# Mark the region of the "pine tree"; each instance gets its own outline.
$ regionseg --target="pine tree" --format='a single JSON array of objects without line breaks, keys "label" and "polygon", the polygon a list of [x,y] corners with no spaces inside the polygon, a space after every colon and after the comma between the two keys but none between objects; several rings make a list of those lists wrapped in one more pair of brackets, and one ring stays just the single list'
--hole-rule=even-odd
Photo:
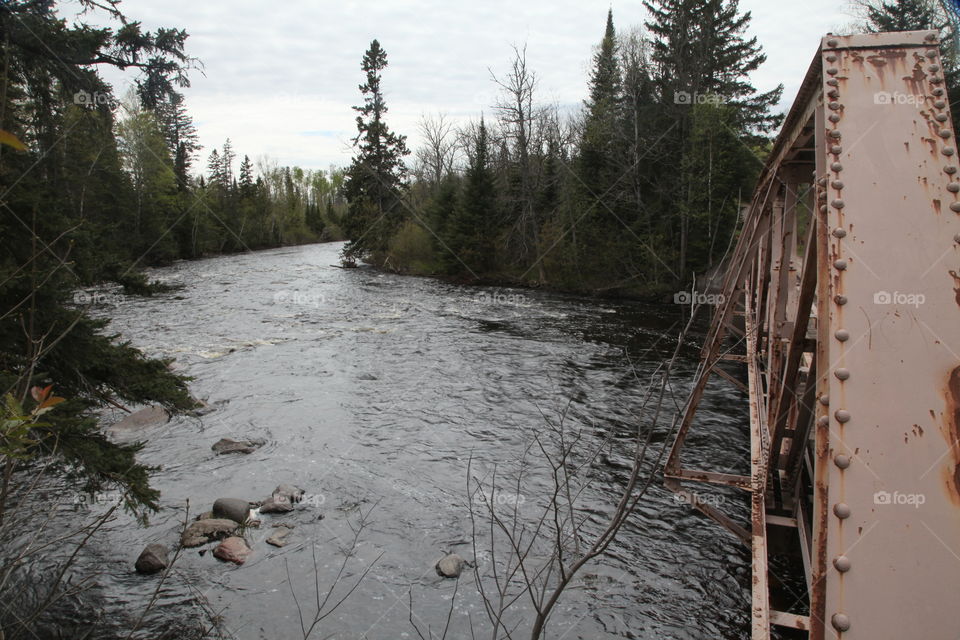
[{"label": "pine tree", "polygon": [[402,220],[402,200],[406,185],[406,169],[403,159],[408,153],[405,136],[392,133],[384,119],[387,109],[381,86],[382,71],[387,67],[387,55],[377,40],[373,40],[362,61],[361,68],[366,76],[366,82],[359,87],[365,99],[363,105],[352,107],[358,114],[356,121],[358,133],[354,141],[357,152],[347,173],[344,190],[349,206],[344,228],[350,241],[343,251],[346,257],[363,257],[386,250],[390,235],[399,228]]},{"label": "pine tree", "polygon": [[449,249],[453,255],[444,257],[454,272],[466,272],[471,275],[485,274],[493,265],[493,246],[490,221],[496,218],[496,188],[493,174],[489,165],[489,142],[484,121],[481,117],[465,178],[465,185],[454,214],[448,224]]},{"label": "pine tree", "polygon": [[875,1],[866,6],[867,30],[871,32],[890,32],[935,29],[939,31],[947,27],[948,22],[944,20],[935,0],[902,0],[888,1]]},{"label": "pine tree", "polygon": [[249,156],[245,155],[240,166],[240,172],[239,189],[242,198],[249,198],[253,193],[254,182],[253,177],[253,168]]}]

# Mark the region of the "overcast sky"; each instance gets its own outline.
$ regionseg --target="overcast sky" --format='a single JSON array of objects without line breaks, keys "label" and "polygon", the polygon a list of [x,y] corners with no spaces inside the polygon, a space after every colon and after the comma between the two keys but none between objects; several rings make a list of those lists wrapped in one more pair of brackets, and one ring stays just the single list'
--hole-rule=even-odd
[{"label": "overcast sky", "polygon": [[[418,145],[417,124],[421,114],[444,112],[458,119],[489,112],[496,93],[488,70],[504,71],[512,55],[511,44],[527,44],[528,63],[538,73],[541,100],[567,106],[578,105],[586,95],[586,78],[593,49],[602,37],[606,11],[611,6],[618,32],[643,23],[646,12],[639,0],[371,0],[288,0],[275,3],[245,0],[124,0],[121,6],[126,15],[152,29],[164,25],[188,30],[187,52],[203,61],[204,70],[193,72],[186,98],[204,146],[200,156],[204,168],[209,151],[230,137],[240,157],[269,155],[277,163],[318,169],[350,162],[355,113],[349,107],[359,103],[360,59],[372,39],[377,38],[388,53],[389,65],[383,78],[389,109],[388,122],[397,132],[408,135],[411,149]],[[759,90],[769,90],[781,82],[785,83],[784,109],[789,107],[823,34],[842,31],[851,21],[846,0],[807,0],[791,3],[774,0],[740,0],[741,9],[753,12],[750,34],[757,36],[769,60],[751,79]],[[102,72],[121,96],[128,80],[112,69]]]}]

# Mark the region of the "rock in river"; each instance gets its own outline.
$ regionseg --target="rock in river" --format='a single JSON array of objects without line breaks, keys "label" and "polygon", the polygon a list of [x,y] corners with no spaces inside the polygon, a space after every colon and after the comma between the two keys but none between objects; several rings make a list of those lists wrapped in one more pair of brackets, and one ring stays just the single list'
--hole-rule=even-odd
[{"label": "rock in river", "polygon": [[245,524],[248,519],[250,511],[250,504],[245,500],[234,498],[219,498],[214,502],[212,514],[214,518],[223,518],[235,521],[240,524]]},{"label": "rock in river", "polygon": [[454,578],[459,577],[465,564],[464,559],[456,553],[449,554],[438,561],[435,568],[439,576],[447,578]]},{"label": "rock in river", "polygon": [[249,454],[253,452],[265,443],[259,440],[241,441],[237,441],[227,438],[223,438],[210,447],[218,454],[239,453]]},{"label": "rock in river", "polygon": [[278,527],[275,531],[266,541],[267,543],[277,547],[282,547],[289,543],[284,539],[291,533],[291,529],[286,527]]},{"label": "rock in river", "polygon": [[273,499],[284,498],[291,503],[297,503],[302,499],[305,493],[304,490],[289,484],[280,484],[273,491],[272,495]]},{"label": "rock in river", "polygon": [[260,513],[286,513],[294,510],[293,504],[284,496],[273,496],[263,502],[260,508]]},{"label": "rock in river", "polygon": [[137,572],[145,574],[152,574],[160,571],[164,569],[168,566],[168,550],[163,544],[149,544],[144,549],[136,561],[135,568]]},{"label": "rock in river", "polygon": [[216,547],[213,553],[216,558],[225,561],[233,562],[239,565],[243,564],[252,551],[247,545],[244,539],[240,537],[233,536],[227,538]]},{"label": "rock in river", "polygon": [[232,519],[208,519],[196,521],[190,524],[181,536],[181,544],[185,547],[197,547],[213,540],[219,540],[233,533],[240,525]]}]

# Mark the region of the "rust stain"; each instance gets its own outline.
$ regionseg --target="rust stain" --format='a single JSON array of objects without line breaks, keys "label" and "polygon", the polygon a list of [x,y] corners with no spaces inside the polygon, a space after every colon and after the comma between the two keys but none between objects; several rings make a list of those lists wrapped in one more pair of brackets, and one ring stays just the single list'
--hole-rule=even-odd
[{"label": "rust stain", "polygon": [[949,448],[954,462],[953,473],[947,472],[947,494],[955,504],[960,504],[960,456],[958,452],[957,445],[960,438],[960,365],[950,373],[947,385],[946,400],[947,410],[944,416]]},{"label": "rust stain", "polygon": [[956,285],[954,289],[956,302],[960,307],[960,275],[955,271],[951,270],[949,273],[954,280],[955,285]]},{"label": "rust stain", "polygon": [[941,214],[942,210],[942,204],[940,199],[933,199],[933,204],[936,214]]}]

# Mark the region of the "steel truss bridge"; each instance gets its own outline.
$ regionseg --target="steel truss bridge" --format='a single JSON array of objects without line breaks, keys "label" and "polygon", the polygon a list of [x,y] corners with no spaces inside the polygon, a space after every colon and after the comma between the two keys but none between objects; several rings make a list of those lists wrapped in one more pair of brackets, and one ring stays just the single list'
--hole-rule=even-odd
[{"label": "steel truss bridge", "polygon": [[[781,637],[855,640],[960,639],[960,272],[960,167],[936,31],[824,37],[758,181],[725,276],[722,295],[701,353],[702,361],[666,466],[666,485],[746,543],[752,551],[752,638],[769,639],[773,626]],[[750,475],[686,468],[683,455],[686,438],[698,429],[697,408],[713,375],[739,386],[749,394]],[[690,489],[694,482],[738,487],[751,497],[751,520],[745,527]],[[801,598],[784,597],[781,579],[769,567],[773,553],[790,553],[803,569]],[[746,367],[746,379],[723,369],[720,364],[731,361]]]}]

